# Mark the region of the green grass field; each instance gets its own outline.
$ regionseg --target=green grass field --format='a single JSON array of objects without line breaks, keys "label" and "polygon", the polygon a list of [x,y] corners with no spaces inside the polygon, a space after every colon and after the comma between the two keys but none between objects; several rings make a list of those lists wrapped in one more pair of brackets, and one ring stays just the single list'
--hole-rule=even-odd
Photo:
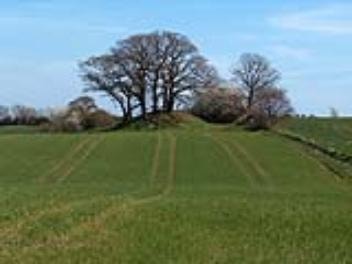
[{"label": "green grass field", "polygon": [[229,263],[352,263],[352,189],[349,182],[340,180],[299,145],[267,133],[249,133],[208,126],[199,122],[192,127],[154,132],[122,132],[86,135],[7,134],[0,136],[1,152],[0,165],[0,263]]},{"label": "green grass field", "polygon": [[300,119],[292,118],[280,123],[279,127],[303,136],[309,139],[311,139],[322,145],[326,147],[331,147],[337,150],[347,154],[352,155],[352,118],[312,118]]}]

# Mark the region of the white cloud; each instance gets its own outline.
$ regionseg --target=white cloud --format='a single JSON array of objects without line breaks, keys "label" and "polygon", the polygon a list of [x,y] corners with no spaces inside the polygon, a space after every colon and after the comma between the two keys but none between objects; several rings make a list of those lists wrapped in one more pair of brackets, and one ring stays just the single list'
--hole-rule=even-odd
[{"label": "white cloud", "polygon": [[285,29],[289,29],[301,31],[313,32],[331,34],[341,35],[352,34],[352,4],[338,4],[315,9],[302,11],[294,13],[285,14],[270,18],[269,21],[274,26]]},{"label": "white cloud", "polygon": [[271,47],[270,46],[270,51],[274,53],[277,56],[281,58],[285,58],[297,60],[305,60],[311,58],[312,53],[310,50],[303,48],[299,48],[283,45],[275,45]]}]

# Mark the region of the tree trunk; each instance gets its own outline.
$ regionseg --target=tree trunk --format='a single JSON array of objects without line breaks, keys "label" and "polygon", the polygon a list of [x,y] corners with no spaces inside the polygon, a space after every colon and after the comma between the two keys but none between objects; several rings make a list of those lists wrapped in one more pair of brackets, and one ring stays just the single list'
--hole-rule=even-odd
[{"label": "tree trunk", "polygon": [[254,98],[254,89],[251,88],[249,91],[248,98],[248,103],[247,110],[251,110],[253,104]]},{"label": "tree trunk", "polygon": [[118,103],[120,108],[122,112],[122,121],[124,124],[130,121],[129,118],[129,114],[128,110],[129,112],[128,106],[125,105],[125,101],[120,98],[114,94],[112,93],[110,93],[110,96]]},{"label": "tree trunk", "polygon": [[141,116],[143,120],[146,120],[147,118],[147,114],[146,103],[145,98],[142,98],[140,101],[141,112]]},{"label": "tree trunk", "polygon": [[125,106],[121,103],[120,102],[120,106],[122,113],[123,117],[122,115],[122,123],[125,124],[129,122],[128,118],[128,114]]},{"label": "tree trunk", "polygon": [[163,94],[162,110],[165,112],[167,112],[168,104],[169,101],[168,90],[169,89],[165,88]]},{"label": "tree trunk", "polygon": [[131,100],[131,96],[128,96],[127,99],[127,104],[126,117],[126,121],[129,122],[132,120],[132,107]]},{"label": "tree trunk", "polygon": [[177,95],[177,91],[175,94],[174,88],[174,84],[171,84],[169,89],[168,90],[168,94],[167,107],[166,112],[169,113],[173,112],[175,103],[175,99]]},{"label": "tree trunk", "polygon": [[174,109],[175,99],[174,101],[174,97],[175,96],[171,95],[168,101],[167,106],[166,112],[168,113],[172,113]]},{"label": "tree trunk", "polygon": [[157,90],[155,87],[153,90],[152,101],[153,99],[153,112],[154,114],[158,112],[158,97]]},{"label": "tree trunk", "polygon": [[159,69],[153,74],[155,74],[154,81],[153,80],[152,95],[152,110],[154,114],[158,112],[159,108],[158,103],[158,89],[159,73]]}]

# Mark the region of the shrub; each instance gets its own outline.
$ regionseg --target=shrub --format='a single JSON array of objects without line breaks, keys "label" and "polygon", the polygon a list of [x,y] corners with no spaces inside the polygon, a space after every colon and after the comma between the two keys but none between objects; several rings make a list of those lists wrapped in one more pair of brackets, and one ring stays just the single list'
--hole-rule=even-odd
[{"label": "shrub", "polygon": [[235,121],[239,117],[243,114],[244,110],[243,99],[242,95],[237,89],[229,88],[225,88],[216,87],[212,88],[209,88],[203,92],[199,93],[196,97],[195,102],[191,110],[193,114],[209,122],[216,123],[230,123]]},{"label": "shrub", "polygon": [[42,129],[51,132],[78,132],[87,130],[103,128],[102,129],[110,128],[116,125],[118,119],[104,110],[97,107],[93,99],[89,97],[80,97],[70,103],[68,107],[60,110],[54,110],[49,114],[50,118],[50,124],[42,126]]}]

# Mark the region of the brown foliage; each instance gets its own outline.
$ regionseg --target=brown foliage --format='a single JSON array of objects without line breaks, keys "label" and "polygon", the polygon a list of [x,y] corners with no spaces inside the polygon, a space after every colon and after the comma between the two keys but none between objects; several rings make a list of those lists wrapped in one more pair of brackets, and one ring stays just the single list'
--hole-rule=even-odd
[{"label": "brown foliage", "polygon": [[196,96],[195,102],[192,108],[192,113],[197,116],[209,122],[218,123],[229,123],[233,122],[239,118],[244,112],[243,95],[238,89],[228,88],[212,87],[214,88],[209,88],[203,91]]}]

